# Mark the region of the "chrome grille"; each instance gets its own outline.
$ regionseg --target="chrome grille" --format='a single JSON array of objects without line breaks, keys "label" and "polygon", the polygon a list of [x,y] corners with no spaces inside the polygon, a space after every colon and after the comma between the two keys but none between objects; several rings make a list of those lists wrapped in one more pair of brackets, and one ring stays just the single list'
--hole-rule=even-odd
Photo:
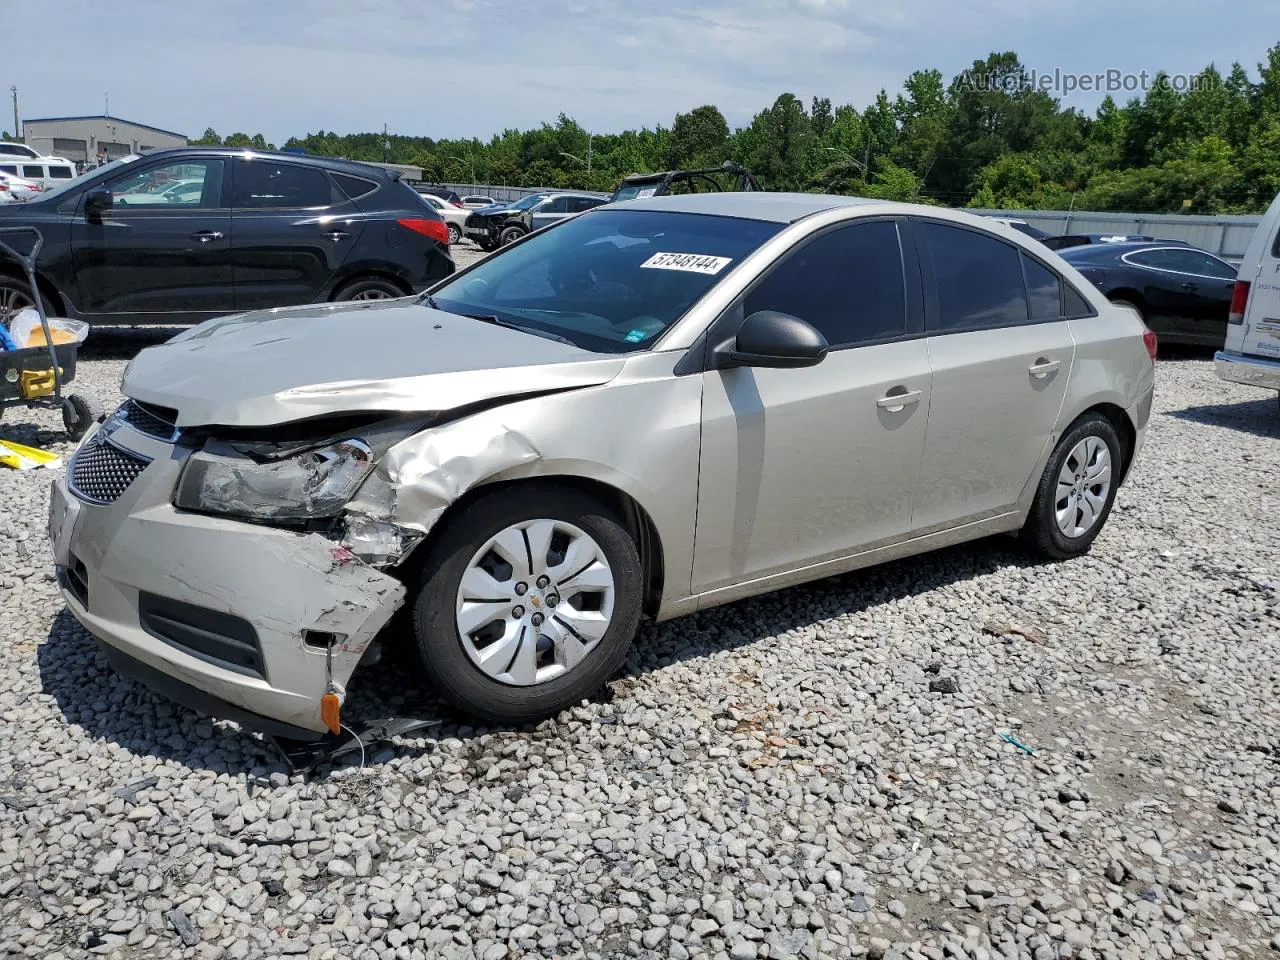
[{"label": "chrome grille", "polygon": [[137,478],[151,461],[124,450],[110,442],[103,431],[98,431],[76,452],[71,461],[69,473],[69,486],[78,497],[91,503],[108,504],[115,502]]},{"label": "chrome grille", "polygon": [[117,411],[115,415],[120,421],[126,422],[141,433],[163,440],[171,441],[176,433],[176,412],[131,400],[127,400]]}]

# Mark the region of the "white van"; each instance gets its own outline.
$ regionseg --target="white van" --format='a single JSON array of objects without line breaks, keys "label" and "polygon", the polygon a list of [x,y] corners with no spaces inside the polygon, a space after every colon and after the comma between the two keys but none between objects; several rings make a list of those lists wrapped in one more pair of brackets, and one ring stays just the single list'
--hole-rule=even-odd
[{"label": "white van", "polygon": [[1218,376],[1226,380],[1280,391],[1280,196],[1278,196],[1260,222],[1240,266],[1231,305],[1224,349],[1215,354],[1215,368]]},{"label": "white van", "polygon": [[46,157],[34,159],[20,159],[13,157],[0,157],[0,173],[5,173],[40,183],[47,190],[75,178],[77,174],[74,166],[70,161],[58,158]]}]

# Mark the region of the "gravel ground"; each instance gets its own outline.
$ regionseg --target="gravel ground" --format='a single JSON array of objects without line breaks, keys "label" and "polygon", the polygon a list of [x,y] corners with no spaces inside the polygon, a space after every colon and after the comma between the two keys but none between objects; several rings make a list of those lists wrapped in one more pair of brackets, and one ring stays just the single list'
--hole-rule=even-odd
[{"label": "gravel ground", "polygon": [[[304,779],[232,725],[205,720],[113,675],[55,594],[44,536],[47,473],[0,473],[0,598],[7,635],[0,656],[0,955],[239,958],[287,954],[317,958],[752,957],[1260,957],[1280,948],[1280,524],[1280,414],[1274,396],[1220,382],[1201,358],[1161,362],[1156,409],[1145,452],[1091,556],[1064,564],[1033,565],[1003,538],[842,577],[644,629],[624,673],[601,699],[531,729],[509,730],[446,724]],[[431,697],[391,666],[375,668],[350,708],[356,714],[435,707]],[[110,336],[92,339],[79,375],[113,406],[125,357],[155,335]],[[2,434],[70,454],[49,413],[9,411]],[[379,702],[370,688],[397,691]]]}]

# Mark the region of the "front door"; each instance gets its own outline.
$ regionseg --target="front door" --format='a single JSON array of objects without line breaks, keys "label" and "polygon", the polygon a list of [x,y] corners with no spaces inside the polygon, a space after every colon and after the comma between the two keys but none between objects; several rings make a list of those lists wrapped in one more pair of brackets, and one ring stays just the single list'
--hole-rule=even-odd
[{"label": "front door", "polygon": [[224,198],[225,160],[217,158],[175,160],[155,165],[137,161],[103,186],[113,194],[113,206],[99,215],[85,216],[82,199],[71,229],[72,257],[78,310],[87,317],[122,321],[193,322],[234,310],[231,268],[231,214]]},{"label": "front door", "polygon": [[1048,444],[1061,409],[1074,358],[1074,341],[1066,318],[1069,313],[1063,280],[1043,263],[987,233],[932,221],[916,223],[925,265],[929,335],[927,342],[934,390],[912,526],[919,535],[1012,511]]},{"label": "front door", "polygon": [[814,237],[773,266],[734,309],[737,317],[771,309],[804,319],[824,333],[832,349],[819,365],[800,369],[735,368],[704,373],[703,419],[693,591],[703,593],[812,566],[905,538],[909,533],[914,493],[929,415],[931,378],[925,341],[921,339],[922,309],[914,253],[905,256],[897,221],[878,220],[838,226]]},{"label": "front door", "polygon": [[264,157],[236,158],[232,163],[232,212],[234,231],[232,266],[237,310],[246,310],[311,303],[322,298],[332,278],[354,248],[365,225],[356,207],[321,168]]},{"label": "front door", "polygon": [[532,228],[536,230],[549,225],[567,216],[570,211],[570,198],[563,196],[549,198],[538,205],[531,211]]}]

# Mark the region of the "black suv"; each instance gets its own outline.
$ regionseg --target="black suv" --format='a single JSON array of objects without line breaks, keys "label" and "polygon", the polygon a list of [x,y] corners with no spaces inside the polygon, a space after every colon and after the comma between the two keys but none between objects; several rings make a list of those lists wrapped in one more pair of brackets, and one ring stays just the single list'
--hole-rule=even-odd
[{"label": "black suv", "polygon": [[[178,148],[119,159],[24,204],[0,205],[0,226],[35,226],[45,239],[36,270],[47,309],[55,315],[105,323],[192,323],[232,312],[325,301],[393,298],[415,293],[454,273],[446,225],[433,208],[393,173],[357,162],[221,148]],[[0,256],[0,317],[33,302],[20,266]],[[13,234],[12,246],[24,238]]]}]

